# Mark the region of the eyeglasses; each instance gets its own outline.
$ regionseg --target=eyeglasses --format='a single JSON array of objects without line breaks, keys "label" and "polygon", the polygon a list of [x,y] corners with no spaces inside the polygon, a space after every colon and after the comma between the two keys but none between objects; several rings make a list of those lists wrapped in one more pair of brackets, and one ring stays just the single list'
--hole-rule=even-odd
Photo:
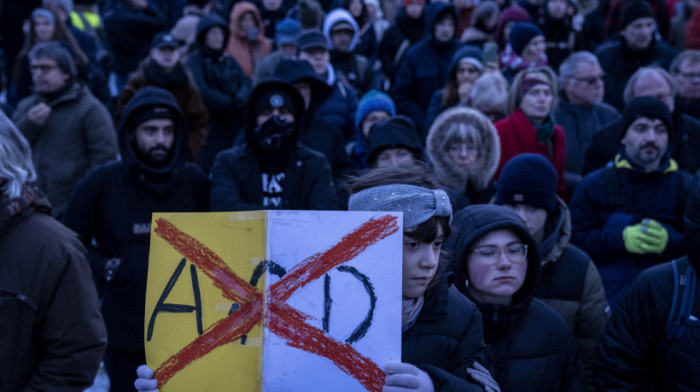
[{"label": "eyeglasses", "polygon": [[461,153],[465,151],[469,154],[475,154],[478,150],[478,146],[474,145],[475,144],[461,143],[452,143],[448,149],[449,153]]},{"label": "eyeglasses", "polygon": [[683,78],[691,80],[696,78],[700,78],[700,73],[680,73],[680,74]]},{"label": "eyeglasses", "polygon": [[526,260],[528,246],[520,243],[517,243],[506,246],[504,250],[496,246],[488,245],[478,247],[472,250],[472,253],[478,256],[483,261],[488,264],[496,264],[499,260],[502,253],[513,263],[520,263]]},{"label": "eyeglasses", "polygon": [[603,80],[605,76],[605,74],[600,74],[602,75],[598,75],[582,78],[577,77],[573,77],[571,78],[577,81],[588,84],[588,85],[592,85],[596,84],[599,80]]},{"label": "eyeglasses", "polygon": [[56,65],[49,65],[42,64],[38,65],[30,65],[30,71],[33,73],[37,71],[40,71],[41,73],[45,73],[49,72],[54,69],[58,68],[58,66]]}]

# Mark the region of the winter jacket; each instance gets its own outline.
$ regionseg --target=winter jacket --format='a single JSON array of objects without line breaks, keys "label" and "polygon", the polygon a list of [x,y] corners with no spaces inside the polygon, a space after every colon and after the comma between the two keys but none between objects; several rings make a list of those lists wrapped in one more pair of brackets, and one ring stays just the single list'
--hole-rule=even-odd
[{"label": "winter jacket", "polygon": [[546,53],[548,64],[552,69],[557,70],[566,57],[575,51],[582,49],[580,33],[575,30],[573,26],[571,17],[567,15],[559,19],[552,18],[546,11],[541,17],[537,18],[536,24],[544,34],[546,49]]},{"label": "winter jacket", "polygon": [[355,111],[357,110],[358,98],[356,93],[350,85],[343,81],[337,78],[335,70],[331,64],[329,64],[326,79],[326,83],[333,88],[330,96],[321,105],[317,110],[316,115],[330,123],[336,127],[343,133],[344,139],[346,144],[356,139],[358,131],[355,126]]},{"label": "winter jacket", "polygon": [[449,3],[430,3],[426,10],[426,18],[425,27],[427,34],[425,38],[408,49],[401,61],[391,88],[391,95],[395,103],[398,114],[404,115],[412,119],[421,134],[426,119],[426,115],[432,95],[437,89],[444,87],[447,81],[448,69],[454,53],[464,45],[455,39],[445,42],[439,42],[433,37],[435,24],[445,15],[452,15],[456,22],[456,12],[454,6]]},{"label": "winter jacket", "polygon": [[0,346],[0,391],[51,391],[80,392],[92,384],[106,345],[107,337],[95,289],[91,281],[85,249],[73,232],[52,218],[48,199],[35,189],[36,200],[11,215],[6,213],[7,200],[3,201],[0,223],[0,253],[2,257],[0,264],[0,332],[2,339]]},{"label": "winter jacket", "polygon": [[[272,44],[271,40],[265,37],[264,24],[256,6],[252,3],[246,1],[236,2],[231,11],[229,18],[229,30],[231,35],[226,48],[225,52],[233,57],[238,63],[242,69],[244,74],[249,78],[253,77],[257,66],[272,50]],[[258,29],[258,33],[254,40],[247,40],[246,33],[240,26],[240,20],[245,12],[251,12],[254,16]]]},{"label": "winter jacket", "polygon": [[[186,129],[183,115],[174,97],[163,90],[145,86],[126,106],[119,130],[119,138],[122,160],[97,167],[78,183],[73,192],[64,219],[66,225],[77,232],[89,250],[93,276],[102,295],[102,311],[109,335],[109,346],[122,350],[144,352],[143,335],[151,219],[153,212],[192,212],[208,210],[208,179],[198,166],[186,162],[188,152]],[[172,158],[166,167],[157,171],[140,162],[128,137],[134,130],[134,125],[130,124],[130,118],[140,107],[155,105],[167,107],[177,112],[175,139]],[[110,283],[106,281],[106,263],[115,257],[120,263]]]},{"label": "winter jacket", "polygon": [[127,75],[136,69],[141,61],[148,55],[151,45],[151,41],[156,33],[165,29],[167,23],[166,16],[153,0],[149,0],[146,8],[138,10],[122,0],[108,0],[101,6],[101,10],[105,34],[109,46],[115,57],[113,70],[119,75]]},{"label": "winter jacket", "polygon": [[[175,96],[179,106],[184,113],[188,128],[190,154],[188,159],[193,160],[202,148],[206,140],[208,131],[208,113],[198,89],[188,69],[184,63],[178,63],[173,71],[168,74],[151,59],[147,58],[139,66],[138,70],[130,75],[129,80],[117,99],[115,107],[115,123],[120,123],[126,105],[138,90],[146,86],[154,86],[166,89]],[[169,75],[179,75],[171,81]]]},{"label": "winter jacket", "polygon": [[[196,161],[207,173],[217,153],[232,146],[236,136],[242,127],[243,107],[250,92],[250,79],[244,75],[242,70],[234,58],[220,50],[214,50],[206,46],[204,39],[207,31],[214,27],[222,28],[226,37],[228,37],[228,26],[222,19],[214,15],[202,16],[197,26],[197,33],[195,41],[195,51],[187,58],[187,64],[200,93],[205,107],[209,114],[208,133],[204,145],[197,155]],[[226,43],[228,38],[224,38],[224,48]]]},{"label": "winter jacket", "polygon": [[[449,237],[447,248],[454,254],[452,268],[456,275],[455,282],[458,289],[476,303],[482,315],[486,347],[486,365],[503,392],[554,391],[586,391],[585,373],[578,357],[576,341],[566,324],[554,310],[539,300],[532,298],[541,268],[537,247],[521,219],[512,211],[500,206],[490,205],[472,205],[458,212],[452,222],[455,232]],[[528,247],[526,276],[521,288],[514,294],[511,305],[498,305],[477,301],[468,289],[468,274],[466,262],[472,250],[472,244],[484,235],[497,229],[511,229]]]},{"label": "winter jacket", "polygon": [[624,89],[632,75],[641,67],[653,65],[657,65],[668,71],[671,61],[679,52],[662,41],[653,40],[648,48],[642,51],[636,51],[629,48],[623,37],[619,39],[603,44],[596,49],[595,53],[605,74],[604,78],[605,94],[604,101],[621,111],[624,107],[623,96]]},{"label": "winter jacket", "polygon": [[[562,200],[558,198],[555,211],[549,214],[546,224],[546,238],[537,246],[541,261],[541,269],[539,283],[532,294],[554,309],[564,320],[574,335],[578,343],[578,351],[587,373],[590,377],[592,362],[607,321],[607,302],[600,275],[595,265],[586,253],[570,243],[571,233],[571,219],[568,207]],[[589,385],[593,380],[589,377]]]},{"label": "winter jacket", "polygon": [[[368,58],[363,55],[356,53],[355,49],[360,37],[359,27],[350,13],[344,9],[335,9],[328,14],[324,20],[323,28],[323,32],[327,39],[330,50],[331,63],[336,73],[337,78],[346,82],[355,88],[357,95],[362,95],[371,88],[372,78],[372,66]],[[335,25],[342,22],[349,23],[353,29],[353,37],[347,52],[341,52],[334,47],[331,36],[331,28]]]},{"label": "winter jacket", "polygon": [[[696,326],[689,326],[679,340],[671,342],[666,339],[666,325],[674,296],[674,275],[671,263],[667,262],[643,271],[633,283],[617,307],[613,312],[602,339],[594,367],[596,378],[596,387],[598,391],[640,390],[649,391],[669,391],[686,392],[697,391],[700,384],[700,374],[696,371],[700,358],[696,349],[700,341],[700,328]],[[696,260],[691,261],[684,256],[678,264],[679,272],[684,273],[691,262],[694,266],[697,275],[700,265]],[[700,291],[696,285],[692,315],[700,315]]]},{"label": "winter jacket", "polygon": [[[13,121],[32,147],[34,165],[37,171],[38,178],[36,184],[48,197],[53,207],[54,216],[59,216],[63,213],[74,184],[78,182],[90,168],[117,158],[118,151],[116,133],[112,124],[111,117],[105,108],[90,92],[88,88],[78,83],[74,83],[62,94],[49,100],[38,94],[34,94],[21,101],[13,114]],[[41,102],[46,102],[51,108],[52,112],[42,127],[28,120],[27,111]]]},{"label": "winter jacket", "polygon": [[[382,69],[388,81],[393,81],[396,72],[403,56],[408,48],[422,39],[424,28],[424,18],[425,12],[421,14],[418,19],[411,18],[406,14],[405,9],[401,8],[397,16],[394,24],[388,28],[379,44],[378,55],[378,59],[381,61]],[[403,45],[404,49],[399,52]]]},{"label": "winter jacket", "polygon": [[484,363],[484,350],[483,333],[480,315],[475,305],[465,297],[453,286],[449,285],[446,276],[438,279],[438,284],[426,291],[424,304],[414,325],[402,334],[402,361],[413,364],[429,374],[435,386],[435,392],[465,391],[482,391],[482,388],[466,380],[466,369],[475,362]]},{"label": "winter jacket", "polygon": [[[444,112],[438,117],[429,132],[426,144],[426,151],[434,173],[440,185],[466,195],[468,188],[477,191],[492,189],[492,178],[499,162],[500,154],[500,143],[498,135],[493,125],[489,120],[474,109],[462,107],[455,107]],[[446,139],[448,132],[453,124],[470,124],[478,131],[481,139],[479,145],[480,149],[476,160],[468,170],[463,170],[453,162],[448,153],[449,145]],[[470,198],[470,203],[487,202],[494,195],[491,194],[477,201]]]},{"label": "winter jacket", "polygon": [[[670,136],[668,150],[680,169],[692,173],[700,168],[700,130],[700,121],[688,115],[683,114],[677,109],[672,112],[673,120],[673,132]],[[586,151],[583,169],[583,174],[591,172],[604,166],[613,159],[619,150],[622,133],[628,131],[622,129],[622,120],[618,119],[604,127],[593,135],[590,145]]]},{"label": "winter jacket", "polygon": [[[650,172],[646,172],[630,163],[625,157],[623,150],[613,161],[604,167],[585,176],[576,189],[569,205],[571,213],[573,234],[571,241],[591,256],[597,265],[606,291],[606,296],[611,306],[615,306],[633,280],[642,270],[682,254],[683,228],[682,213],[687,197],[689,177],[687,173],[678,170],[678,164],[666,155],[658,169]],[[668,232],[668,243],[662,254],[633,254],[627,251],[623,239],[623,230],[628,226],[640,223],[643,218],[652,218],[660,222]]]},{"label": "winter jacket", "polygon": [[537,153],[543,155],[548,158],[553,165],[558,175],[557,193],[560,197],[564,197],[566,188],[565,177],[566,136],[561,126],[555,124],[555,129],[550,146],[536,140],[537,132],[533,124],[522,111],[519,107],[511,115],[504,119],[499,121],[494,124],[499,136],[501,143],[500,163],[494,176],[497,180],[503,167],[511,158],[521,153]]}]

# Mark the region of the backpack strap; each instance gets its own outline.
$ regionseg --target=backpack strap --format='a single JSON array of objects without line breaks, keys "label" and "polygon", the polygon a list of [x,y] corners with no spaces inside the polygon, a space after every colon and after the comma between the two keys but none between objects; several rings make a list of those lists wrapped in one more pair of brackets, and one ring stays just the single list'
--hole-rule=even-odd
[{"label": "backpack strap", "polygon": [[678,259],[674,259],[671,263],[673,268],[674,278],[674,293],[670,311],[666,325],[666,341],[670,343],[674,342],[680,339],[685,331],[686,326],[700,326],[700,322],[697,317],[691,314],[693,307],[695,296],[696,275],[692,264],[689,264],[686,270],[681,275],[678,264]]},{"label": "backpack strap", "polygon": [[610,200],[610,208],[614,211],[619,210],[621,206],[620,191],[620,183],[619,174],[618,174],[613,161],[611,161],[604,167],[603,171],[605,182],[606,189]]}]

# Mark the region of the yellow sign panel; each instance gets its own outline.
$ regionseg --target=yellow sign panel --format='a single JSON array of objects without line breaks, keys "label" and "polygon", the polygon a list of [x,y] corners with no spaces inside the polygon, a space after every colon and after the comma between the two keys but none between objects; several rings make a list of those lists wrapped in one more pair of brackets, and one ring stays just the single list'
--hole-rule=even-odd
[{"label": "yellow sign panel", "polygon": [[203,390],[228,390],[235,384],[238,391],[260,391],[262,380],[262,353],[263,345],[262,294],[266,287],[263,261],[266,257],[266,212],[260,211],[247,213],[197,213],[153,214],[146,306],[145,342],[147,363],[156,373],[160,388],[164,392]]}]

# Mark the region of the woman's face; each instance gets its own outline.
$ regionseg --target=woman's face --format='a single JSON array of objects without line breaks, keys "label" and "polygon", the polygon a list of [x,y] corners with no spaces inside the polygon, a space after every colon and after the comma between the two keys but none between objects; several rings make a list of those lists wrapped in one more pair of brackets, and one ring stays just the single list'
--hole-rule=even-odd
[{"label": "woman's face", "polygon": [[212,49],[216,50],[220,50],[223,48],[224,40],[224,30],[220,27],[216,26],[209,29],[205,34],[205,42],[206,46]]},{"label": "woman's face", "polygon": [[403,244],[402,295],[407,298],[419,298],[425,291],[435,275],[439,262],[439,258],[444,238],[444,232],[442,227],[438,225],[437,235],[434,241],[427,243],[420,242],[404,234],[403,239]]},{"label": "woman's face", "polygon": [[545,39],[544,36],[535,36],[528,44],[523,51],[522,56],[521,56],[524,60],[533,62],[541,58],[543,55],[546,49]]},{"label": "woman's face", "polygon": [[478,146],[474,143],[457,140],[453,140],[448,147],[448,154],[453,163],[463,170],[467,170],[475,162],[478,157]]},{"label": "woman's face", "polygon": [[348,10],[354,18],[360,17],[360,16],[362,12],[362,8],[363,6],[361,0],[351,0],[348,6]]},{"label": "woman's face", "polygon": [[542,122],[547,118],[551,110],[553,99],[553,95],[549,85],[543,84],[537,84],[529,89],[522,99],[519,106],[522,111],[535,122]]},{"label": "woman's face", "polygon": [[456,71],[456,80],[459,85],[466,83],[473,84],[476,79],[482,74],[477,67],[470,63],[464,62],[460,62]]},{"label": "woman's face", "polygon": [[527,251],[522,255],[524,245],[516,234],[509,229],[500,229],[488,233],[472,244],[472,249],[466,259],[469,280],[468,287],[471,294],[479,301],[485,303],[501,304],[508,305],[512,303],[512,297],[522,286],[526,278],[527,266]]},{"label": "woman's face", "polygon": [[34,20],[34,27],[37,40],[41,42],[44,42],[52,40],[54,35],[55,29],[55,25],[48,19],[42,16],[37,16]]}]

